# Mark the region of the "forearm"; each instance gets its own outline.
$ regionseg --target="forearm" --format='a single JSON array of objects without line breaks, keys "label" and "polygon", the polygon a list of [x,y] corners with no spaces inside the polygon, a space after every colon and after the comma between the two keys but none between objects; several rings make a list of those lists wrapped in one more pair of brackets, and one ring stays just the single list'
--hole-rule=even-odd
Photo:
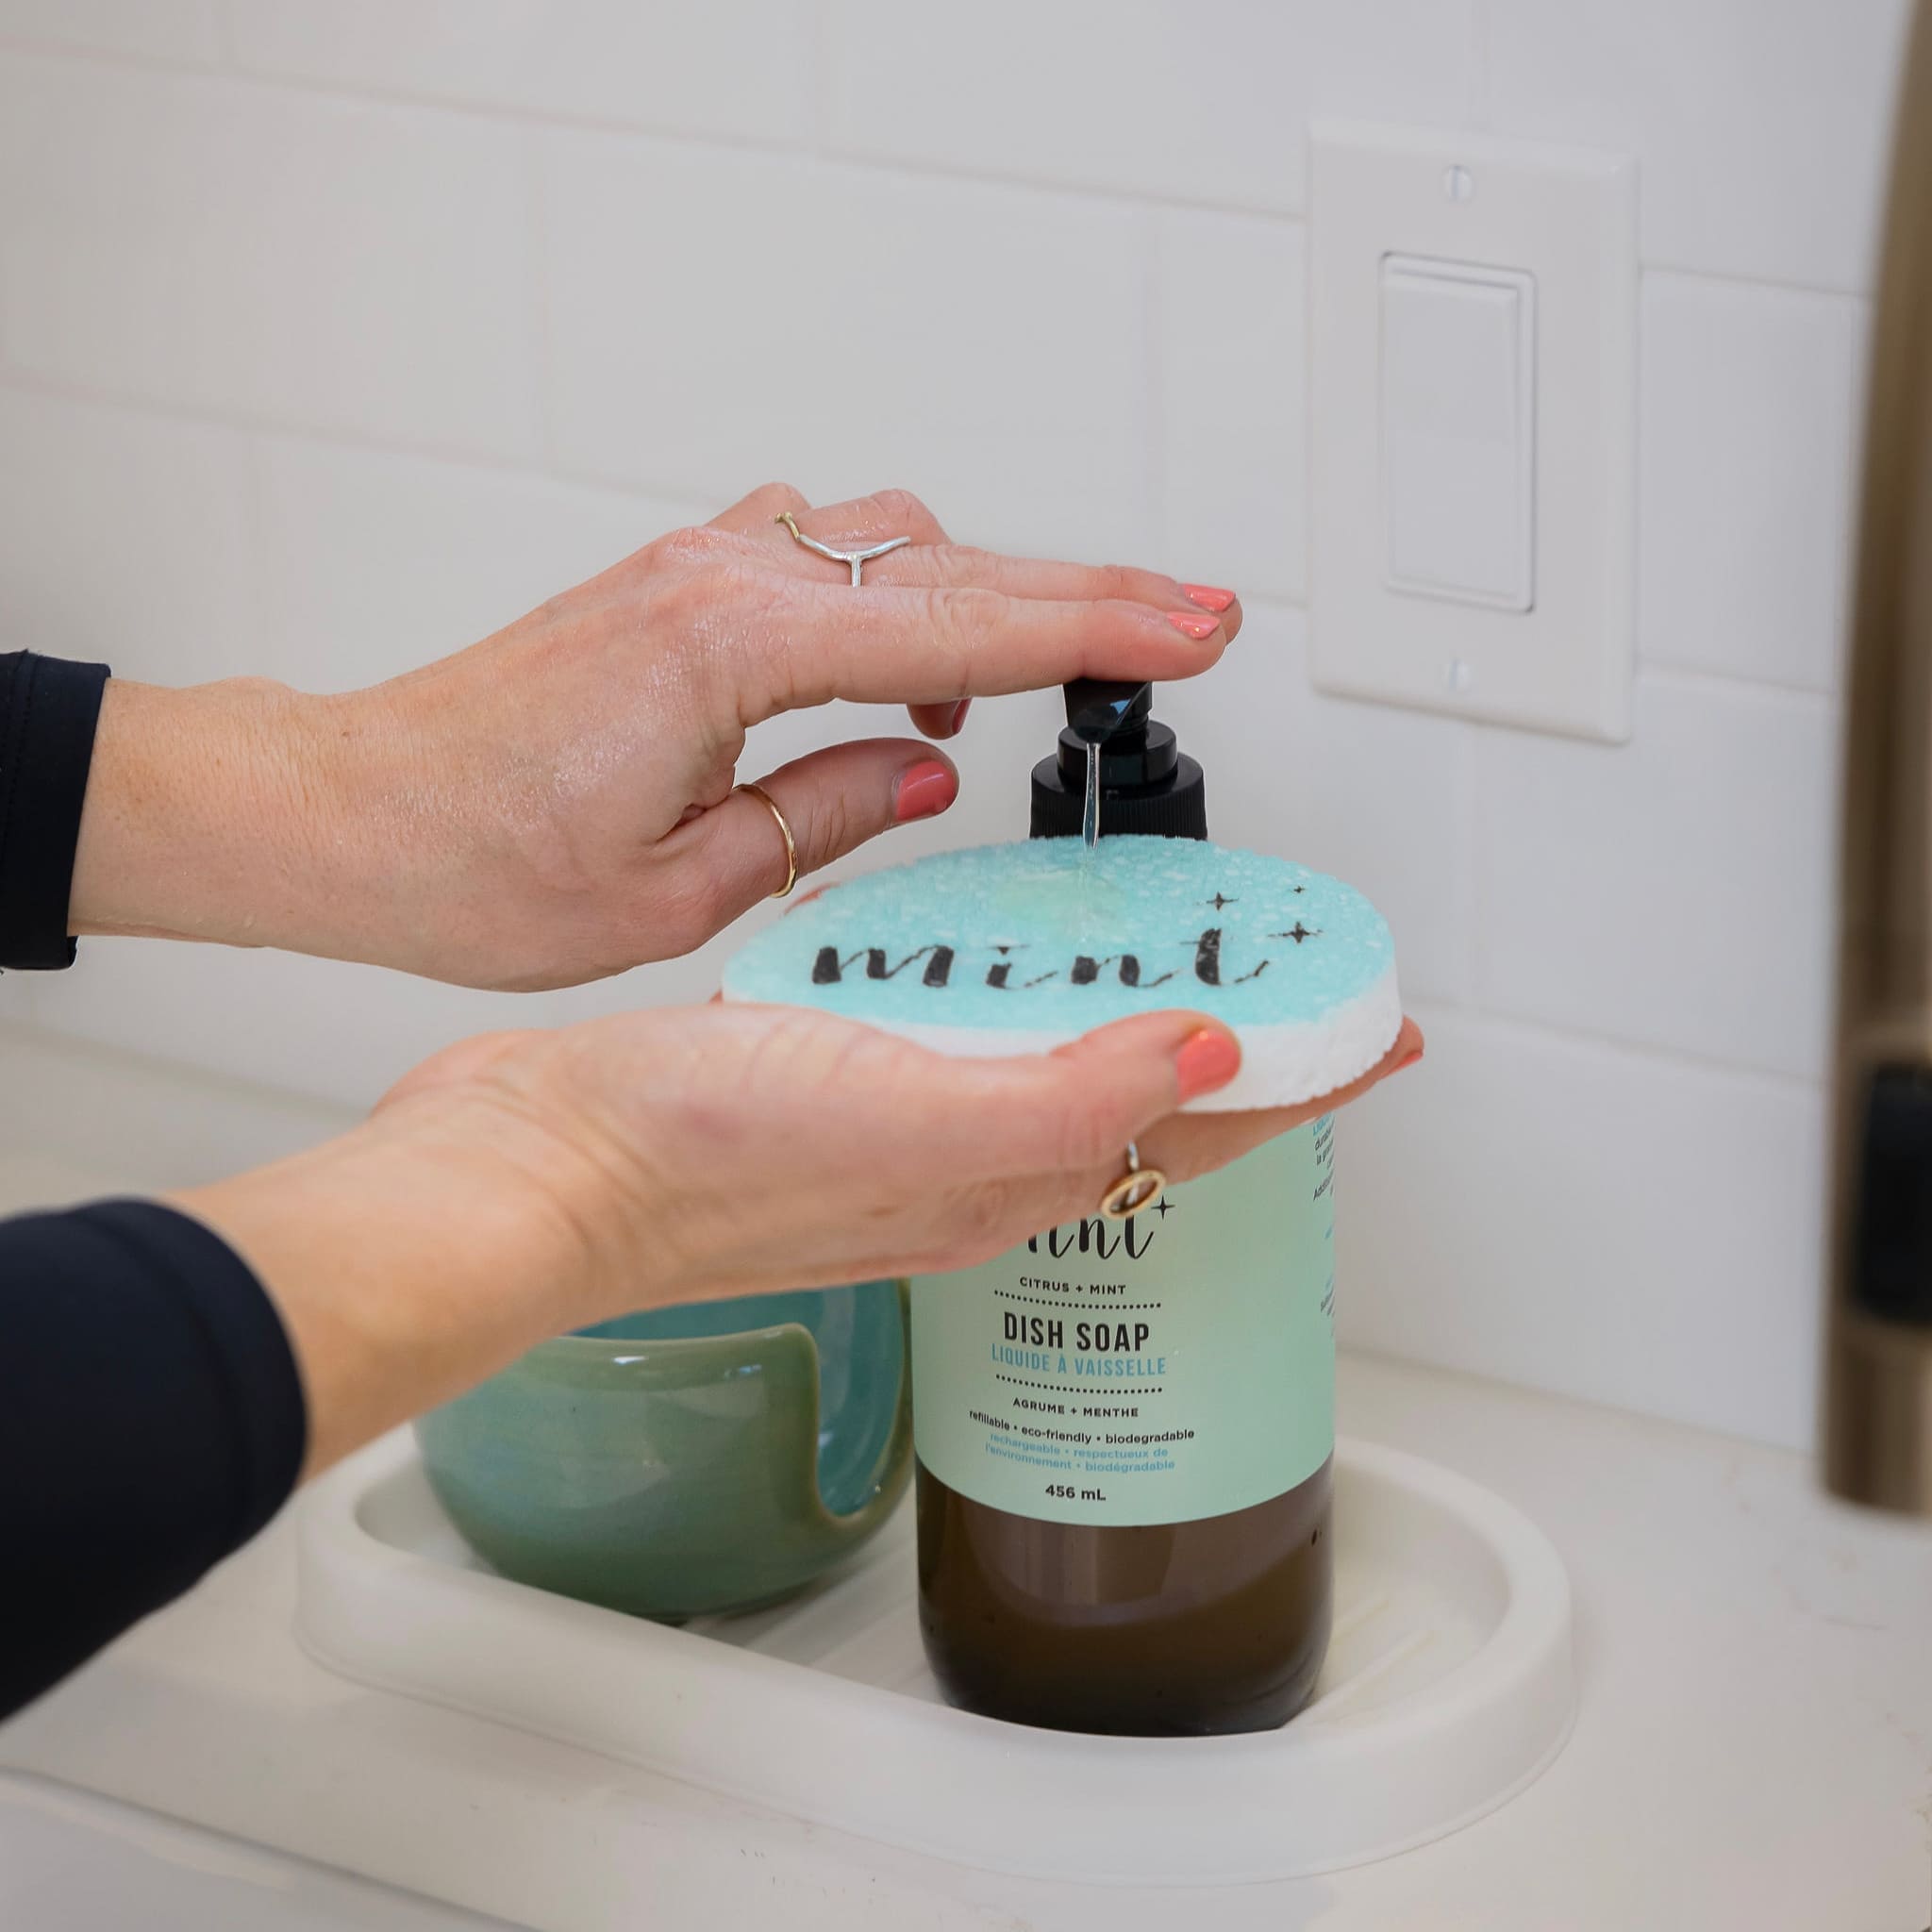
[{"label": "forearm", "polygon": [[[388,1108],[346,1136],[269,1168],[176,1196],[174,1204],[216,1231],[248,1262],[278,1308],[299,1366],[309,1417],[305,1476],[488,1375],[545,1337],[586,1323],[603,1312],[592,1242],[569,1204],[594,1183],[580,1160],[504,1108],[433,1101]],[[638,1301],[652,1299],[649,1284],[639,1283]]]}]

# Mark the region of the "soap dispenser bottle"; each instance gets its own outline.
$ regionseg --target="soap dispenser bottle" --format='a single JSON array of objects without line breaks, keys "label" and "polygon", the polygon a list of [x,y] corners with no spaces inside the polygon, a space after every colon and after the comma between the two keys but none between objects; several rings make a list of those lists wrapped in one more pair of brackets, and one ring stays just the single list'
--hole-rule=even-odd
[{"label": "soap dispenser bottle", "polygon": [[[992,1263],[914,1284],[913,1336],[920,1615],[928,1661],[951,1701],[986,1715],[1046,1727],[1129,1735],[1200,1735],[1269,1729],[1290,1719],[1310,1695],[1328,1642],[1332,1589],[1330,1503],[1333,1431],[1333,1123],[1327,1117],[1270,1142],[1223,1171],[1174,1188],[1123,1223],[1094,1218],[1043,1233]],[[1034,837],[1207,837],[1204,772],[1151,713],[1151,687],[1086,680],[1066,687],[1067,729],[1031,775]],[[1158,1318],[1166,1371],[1128,1400],[1022,1389],[1002,1374],[982,1339],[1015,1319],[1024,1334],[1075,1341],[1083,1324],[1118,1336]],[[935,1470],[936,1429],[920,1441],[919,1419],[964,1406],[1002,1426],[1119,1443],[1120,1463],[1104,1484],[1042,1481],[1036,1462],[991,1456]],[[1224,1474],[1175,1521],[1164,1474],[1202,1429],[1216,1431]]]}]

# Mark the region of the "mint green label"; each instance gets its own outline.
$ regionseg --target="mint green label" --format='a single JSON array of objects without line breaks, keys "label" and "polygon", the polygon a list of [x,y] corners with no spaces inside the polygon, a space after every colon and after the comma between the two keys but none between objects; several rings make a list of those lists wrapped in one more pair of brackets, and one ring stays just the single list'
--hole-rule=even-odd
[{"label": "mint green label", "polygon": [[1051,1231],[985,1265],[913,1285],[914,1441],[920,1460],[947,1485],[974,1500],[1022,1516],[1068,1524],[1130,1525],[1191,1521],[1260,1504],[1307,1479],[1333,1451],[1333,1116],[1269,1142],[1233,1166],[1170,1191],[1149,1209],[1124,1223],[1094,1218]]}]

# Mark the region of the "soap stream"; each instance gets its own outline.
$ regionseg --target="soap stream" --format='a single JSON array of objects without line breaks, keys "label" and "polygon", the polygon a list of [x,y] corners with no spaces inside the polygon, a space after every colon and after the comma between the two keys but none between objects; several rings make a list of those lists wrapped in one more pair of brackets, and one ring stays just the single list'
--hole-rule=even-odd
[{"label": "soap stream", "polygon": [[1087,745],[1087,758],[1082,824],[1082,835],[1085,851],[1090,855],[1096,850],[1099,833],[1101,782],[1101,743],[1091,740]]}]

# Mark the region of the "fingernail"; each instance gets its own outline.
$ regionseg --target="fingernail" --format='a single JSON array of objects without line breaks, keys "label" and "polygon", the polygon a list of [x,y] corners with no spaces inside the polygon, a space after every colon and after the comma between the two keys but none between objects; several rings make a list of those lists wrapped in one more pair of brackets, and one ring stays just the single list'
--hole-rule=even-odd
[{"label": "fingernail", "polygon": [[950,724],[950,734],[957,734],[963,726],[972,704],[971,697],[959,701],[953,712]]},{"label": "fingernail", "polygon": [[1170,612],[1167,619],[1175,628],[1193,640],[1203,641],[1212,636],[1219,627],[1217,619],[1209,616],[1195,616],[1184,613]]},{"label": "fingernail", "polygon": [[958,776],[949,766],[938,760],[924,760],[904,770],[895,782],[893,804],[895,823],[905,823],[936,815],[950,807],[958,796]]},{"label": "fingernail", "polygon": [[1423,1059],[1424,1056],[1424,1049],[1419,1045],[1396,1062],[1391,1074],[1399,1073],[1407,1069]]},{"label": "fingernail", "polygon": [[1176,1052],[1175,1066],[1180,1098],[1183,1102],[1226,1085],[1240,1069],[1240,1048],[1229,1034],[1205,1027],[1190,1036]]},{"label": "fingernail", "polygon": [[1229,608],[1235,600],[1236,593],[1229,589],[1192,583],[1184,583],[1180,586],[1185,595],[1193,603],[1211,612],[1220,613]]}]

